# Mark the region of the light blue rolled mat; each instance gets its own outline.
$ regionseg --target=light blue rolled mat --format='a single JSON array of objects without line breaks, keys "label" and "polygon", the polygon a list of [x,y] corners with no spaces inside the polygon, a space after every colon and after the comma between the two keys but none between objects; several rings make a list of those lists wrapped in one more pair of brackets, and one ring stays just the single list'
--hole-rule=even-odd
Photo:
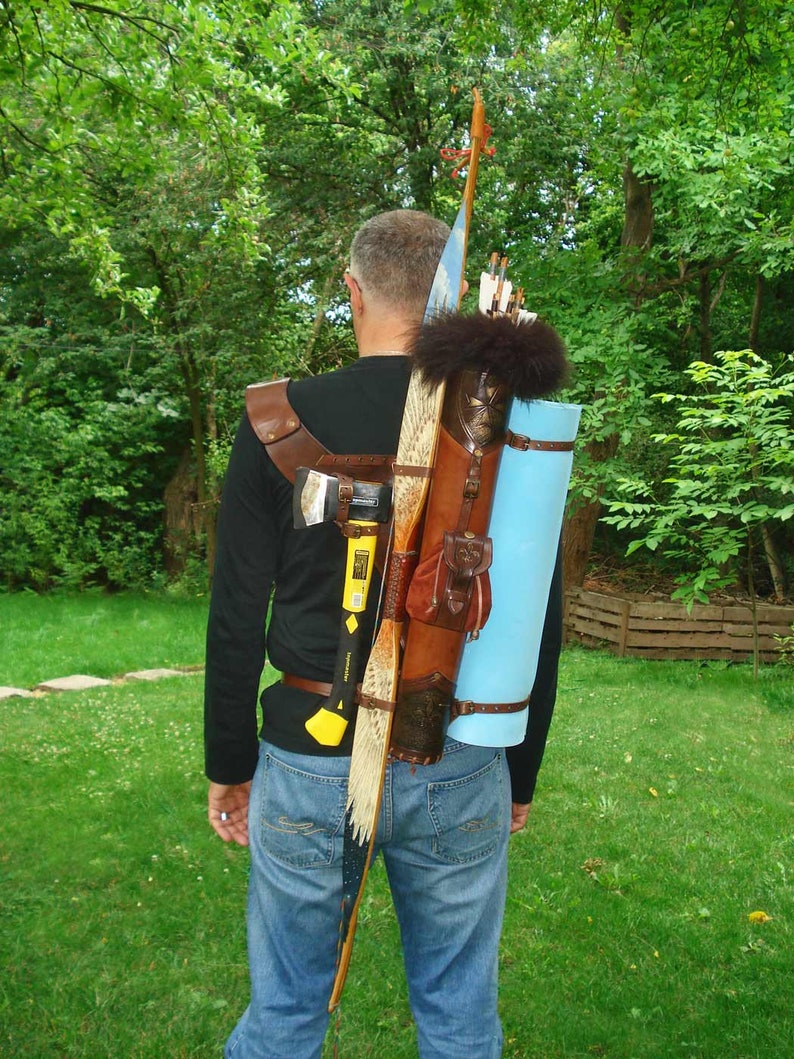
[{"label": "light blue rolled mat", "polygon": [[[459,668],[455,695],[458,700],[486,703],[513,703],[528,697],[535,679],[545,615],[561,529],[574,452],[568,451],[519,450],[505,446],[499,467],[489,528],[493,543],[493,559],[490,571],[493,603],[491,613],[478,638],[465,644]],[[513,401],[506,424],[513,433],[538,441],[571,442],[576,438],[581,410],[579,405],[541,401]],[[450,723],[448,736],[469,744],[498,747],[516,745],[524,739],[529,711],[527,707],[513,714],[464,714]]]}]

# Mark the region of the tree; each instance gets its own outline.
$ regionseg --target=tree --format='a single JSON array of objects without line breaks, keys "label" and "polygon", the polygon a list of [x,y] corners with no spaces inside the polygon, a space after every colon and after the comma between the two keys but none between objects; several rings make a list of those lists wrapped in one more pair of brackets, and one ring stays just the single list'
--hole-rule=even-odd
[{"label": "tree", "polygon": [[585,405],[567,531],[569,584],[583,577],[604,496],[620,476],[654,477],[662,461],[647,439],[665,430],[665,408],[649,398],[658,389],[684,393],[692,382],[684,372],[693,359],[709,360],[712,348],[753,348],[768,360],[791,347],[794,329],[787,307],[792,295],[791,185],[786,114],[791,102],[791,15],[777,0],[746,5],[724,0],[697,9],[682,0],[536,4],[506,0],[497,12],[482,0],[366,0],[195,2],[26,0],[0,6],[0,173],[0,228],[13,251],[0,270],[0,322],[10,329],[34,327],[56,374],[91,300],[83,297],[47,313],[48,292],[20,282],[19,261],[33,262],[40,277],[54,267],[105,299],[106,313],[90,344],[92,363],[105,359],[108,401],[130,386],[117,354],[124,342],[135,348],[136,392],[156,393],[179,418],[157,428],[169,474],[190,444],[196,508],[203,514],[209,549],[224,451],[240,413],[243,384],[256,378],[325,370],[353,355],[340,284],[350,235],[364,217],[381,209],[412,204],[451,219],[458,196],[438,148],[465,146],[472,84],[481,86],[497,152],[481,172],[469,257],[473,275],[494,249],[506,255],[529,300],[565,337],[577,372],[566,396]]},{"label": "tree", "polygon": [[[520,240],[519,250],[531,263],[528,288],[540,290],[540,302],[554,312],[548,289],[559,303],[555,317],[579,369],[572,396],[586,404],[573,486],[574,502],[566,527],[566,581],[576,584],[583,576],[605,489],[635,458],[630,445],[644,434],[653,411],[647,397],[655,379],[683,371],[693,358],[709,359],[715,342],[738,349],[750,339],[760,353],[775,354],[790,347],[792,329],[776,308],[778,293],[788,288],[792,267],[790,136],[792,32],[790,10],[777,0],[746,6],[723,0],[699,7],[673,0],[660,4],[637,0],[582,6],[562,1],[540,12],[535,4],[508,5],[519,35],[535,41],[540,18],[549,29],[540,47],[547,56],[566,44],[585,76],[568,85],[563,135],[578,135],[581,180],[563,242]],[[581,121],[583,97],[599,117],[595,134]],[[483,13],[478,0],[459,0],[459,8],[474,16]]]},{"label": "tree", "polygon": [[[278,94],[267,82],[285,65],[311,65],[331,81],[336,75],[334,61],[320,53],[292,3],[215,5],[213,9],[197,3],[135,0],[116,6],[61,0],[44,5],[34,1],[2,7],[0,62],[9,91],[0,109],[0,158],[4,179],[0,203],[0,220],[7,228],[34,232],[42,222],[67,245],[69,254],[86,268],[95,291],[114,299],[120,312],[151,319],[160,338],[158,356],[173,365],[170,376],[181,381],[190,421],[198,494],[212,564],[213,496],[205,454],[215,419],[212,394],[220,336],[229,332],[217,326],[246,276],[250,295],[257,266],[270,252],[263,235],[267,212],[260,154],[264,130],[257,126],[253,114],[262,101],[277,104]],[[241,62],[240,40],[257,59]],[[247,316],[256,315],[261,299],[253,298]]]}]

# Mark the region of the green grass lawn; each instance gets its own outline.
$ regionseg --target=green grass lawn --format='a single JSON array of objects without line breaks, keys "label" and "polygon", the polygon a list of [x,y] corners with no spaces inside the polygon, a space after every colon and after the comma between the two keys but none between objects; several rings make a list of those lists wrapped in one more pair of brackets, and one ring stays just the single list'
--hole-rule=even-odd
[{"label": "green grass lawn", "polygon": [[107,594],[96,590],[79,594],[56,594],[39,596],[32,593],[0,594],[0,686],[29,688],[52,678],[78,673],[110,678],[138,669],[197,665],[202,663],[208,599],[160,593],[137,593]]},{"label": "green grass lawn", "polygon": [[[636,662],[573,648],[564,652],[557,712],[528,829],[512,840],[508,909],[502,949],[502,1006],[507,1058],[599,1057],[622,1059],[787,1059],[794,1054],[793,986],[794,853],[794,710],[788,708],[790,681],[754,682],[749,668]],[[0,701],[0,778],[4,790],[0,843],[0,1055],[30,1059],[219,1057],[223,1041],[247,1002],[244,921],[247,852],[222,845],[206,825],[201,739],[201,675],[193,674],[156,682]],[[397,933],[383,873],[376,864],[366,894],[341,1016],[341,1059],[412,1059],[416,1052],[399,955]],[[189,665],[201,660],[205,603],[152,603],[192,632],[171,642],[141,599],[88,628],[118,628],[118,638],[103,637],[105,656],[85,654],[68,606],[51,628],[69,629],[78,657],[61,654],[57,674],[89,670],[103,676],[158,665]],[[29,685],[52,674],[30,649],[23,670],[2,657],[0,684]],[[4,644],[7,618],[26,597],[0,597]],[[46,638],[39,641],[45,663],[51,659]],[[766,912],[767,922],[751,922],[753,912]],[[119,665],[116,644],[126,645]]]},{"label": "green grass lawn", "polygon": [[[114,680],[137,670],[171,668],[186,670],[203,668],[208,595],[190,596],[165,592],[129,592],[111,595],[93,590],[80,593],[56,593],[40,596],[30,592],[13,595],[0,593],[0,687],[31,689],[54,678],[79,674]],[[267,665],[263,673],[262,687],[276,679],[277,674]]]}]

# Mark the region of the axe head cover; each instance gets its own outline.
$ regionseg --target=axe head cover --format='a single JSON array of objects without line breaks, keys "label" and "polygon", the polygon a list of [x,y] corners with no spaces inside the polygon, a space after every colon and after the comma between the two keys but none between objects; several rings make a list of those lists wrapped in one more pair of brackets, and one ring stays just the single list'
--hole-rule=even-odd
[{"label": "axe head cover", "polygon": [[[327,474],[311,468],[301,467],[296,470],[293,497],[293,523],[295,528],[303,528],[336,520],[339,510],[341,481],[337,476]],[[346,521],[388,522],[390,516],[392,492],[391,485],[352,480],[352,493]]]}]

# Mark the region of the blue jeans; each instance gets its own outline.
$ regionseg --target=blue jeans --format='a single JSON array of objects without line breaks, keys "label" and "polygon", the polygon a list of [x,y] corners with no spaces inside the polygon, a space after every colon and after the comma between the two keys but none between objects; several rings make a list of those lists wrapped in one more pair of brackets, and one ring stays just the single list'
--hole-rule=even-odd
[{"label": "blue jeans", "polygon": [[[400,930],[410,1002],[416,1023],[420,1059],[499,1059],[503,1037],[497,1011],[498,950],[505,904],[507,848],[510,819],[510,786],[504,753],[448,740],[443,759],[437,765],[413,767],[400,761],[388,764],[375,847],[383,856]],[[341,898],[341,868],[348,758],[323,758],[294,754],[263,743],[251,793],[249,824],[251,863],[248,911],[248,943],[252,994],[250,1004],[225,1046],[225,1059],[319,1059],[329,1018],[327,1007],[334,977]]]}]

